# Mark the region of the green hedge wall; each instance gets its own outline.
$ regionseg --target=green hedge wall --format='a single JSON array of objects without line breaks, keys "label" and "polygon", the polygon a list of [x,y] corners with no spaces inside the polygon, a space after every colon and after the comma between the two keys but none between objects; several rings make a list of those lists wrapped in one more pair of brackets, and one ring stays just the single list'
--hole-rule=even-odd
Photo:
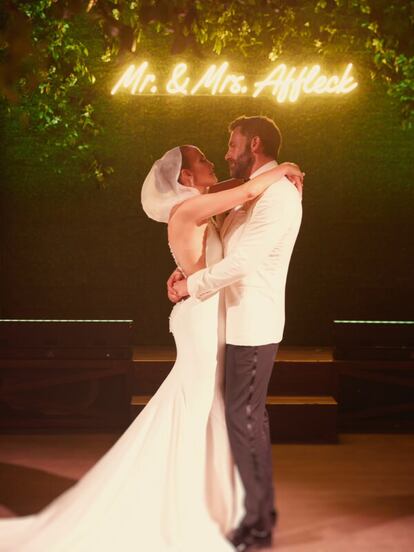
[{"label": "green hedge wall", "polygon": [[[169,303],[165,294],[165,280],[174,266],[166,242],[166,226],[147,220],[139,205],[140,186],[153,161],[174,145],[191,142],[199,146],[215,164],[219,178],[227,178],[225,158],[228,122],[241,114],[262,114],[272,117],[280,127],[284,138],[280,159],[298,162],[306,173],[303,224],[291,264],[287,292],[287,322],[284,342],[298,344],[329,344],[332,318],[413,318],[409,300],[414,290],[409,268],[412,254],[413,132],[400,129],[398,111],[382,89],[366,80],[363,67],[354,68],[360,85],[356,91],[345,97],[304,97],[294,104],[278,104],[270,98],[202,97],[132,97],[126,94],[109,95],[120,69],[128,59],[100,68],[94,92],[97,114],[105,129],[95,147],[116,169],[104,189],[80,178],[81,165],[62,163],[62,174],[58,176],[38,159],[42,145],[30,130],[2,114],[3,146],[0,155],[3,180],[1,191],[1,283],[0,310],[2,317],[103,318],[135,318],[138,323],[137,343],[147,344],[171,344],[168,328]],[[183,57],[171,56],[163,43],[143,44],[135,56],[139,59],[151,58],[153,66],[165,70]],[[239,62],[238,69],[255,76],[264,60]],[[201,62],[190,58],[195,71]]]}]

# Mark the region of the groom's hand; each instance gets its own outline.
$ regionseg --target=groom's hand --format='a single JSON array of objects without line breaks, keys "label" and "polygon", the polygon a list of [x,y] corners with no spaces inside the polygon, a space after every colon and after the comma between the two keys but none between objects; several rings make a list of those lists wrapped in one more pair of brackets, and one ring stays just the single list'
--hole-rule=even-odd
[{"label": "groom's hand", "polygon": [[173,287],[176,293],[179,297],[179,299],[181,299],[188,296],[190,294],[188,293],[187,280],[185,279],[181,279],[183,280],[176,281]]},{"label": "groom's hand", "polygon": [[177,268],[171,275],[168,280],[167,283],[167,292],[169,300],[174,303],[178,302],[181,298],[178,294],[174,288],[174,284],[179,281],[184,279],[185,278],[181,271]]}]

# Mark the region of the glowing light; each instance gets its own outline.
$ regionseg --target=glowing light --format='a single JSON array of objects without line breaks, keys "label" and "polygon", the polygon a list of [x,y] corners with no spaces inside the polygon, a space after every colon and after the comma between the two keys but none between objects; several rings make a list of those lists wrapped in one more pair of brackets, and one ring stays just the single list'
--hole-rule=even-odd
[{"label": "glowing light", "polygon": [[414,321],[404,320],[403,321],[399,320],[334,320],[334,323],[341,324],[389,324],[410,325],[414,325]]},{"label": "glowing light", "polygon": [[[155,75],[149,74],[148,74],[142,79],[142,83],[138,90],[139,92],[140,93],[145,92],[144,91],[148,84],[155,81]],[[135,89],[133,87],[133,92],[131,93],[135,93]]]},{"label": "glowing light", "polygon": [[221,94],[228,88],[231,94],[239,94],[242,89],[241,81],[245,79],[244,75],[226,74],[229,67],[229,62],[224,62],[219,68],[214,64],[210,66],[191,91],[191,95],[195,95],[198,90],[203,87],[204,88],[211,89],[211,95],[216,95],[217,91]]},{"label": "glowing light", "polygon": [[352,69],[352,65],[350,62],[347,66],[341,78],[335,75],[330,77],[320,74],[321,70],[320,65],[314,65],[312,68],[304,67],[296,76],[297,70],[296,66],[289,70],[285,64],[281,64],[271,71],[265,79],[254,84],[255,90],[252,97],[258,97],[266,88],[270,88],[279,103],[287,101],[296,102],[301,93],[310,94],[345,94],[350,92],[355,89],[358,85],[350,74]]},{"label": "glowing light", "polygon": [[163,93],[156,84],[156,74],[149,72],[149,63],[145,61],[138,66],[130,65],[112,89],[111,94],[115,95],[121,88],[128,89],[131,94],[142,95],[150,95],[159,94],[192,96],[199,95],[250,95],[255,98],[263,94],[271,94],[279,103],[288,102],[296,102],[301,95],[329,95],[347,94],[354,90],[358,85],[351,74],[353,66],[350,62],[341,75],[328,75],[323,73],[320,65],[306,66],[302,68],[290,67],[282,63],[273,68],[264,79],[254,83],[251,91],[244,75],[231,73],[229,62],[224,62],[219,65],[211,64],[198,80],[194,80],[186,63],[179,63],[174,66],[167,81]]},{"label": "glowing light", "polygon": [[187,66],[185,63],[177,64],[173,70],[171,79],[168,82],[166,88],[167,92],[171,94],[181,93],[185,95],[188,93],[187,88],[190,81],[189,77],[186,77],[181,83],[180,80],[184,75],[187,71]]},{"label": "glowing light", "polygon": [[143,93],[148,84],[155,82],[156,78],[154,74],[146,73],[149,64],[145,60],[137,69],[134,64],[130,65],[121,77],[113,88],[111,92],[112,95],[117,94],[116,93],[122,85],[125,88],[131,88],[131,94],[135,94],[138,87],[139,95]]},{"label": "glowing light", "polygon": [[107,322],[116,323],[131,323],[134,321],[128,319],[124,320],[120,319],[107,319],[109,320],[101,319],[0,319],[0,322],[25,322],[30,323],[34,322],[39,323],[58,323],[56,322],[65,323],[88,323],[92,322],[97,323],[109,323]]}]

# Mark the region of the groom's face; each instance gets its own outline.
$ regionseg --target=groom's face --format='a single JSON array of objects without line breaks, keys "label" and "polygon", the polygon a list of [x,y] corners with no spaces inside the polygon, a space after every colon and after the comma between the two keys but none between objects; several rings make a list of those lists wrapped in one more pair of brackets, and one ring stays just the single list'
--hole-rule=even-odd
[{"label": "groom's face", "polygon": [[236,127],[231,133],[228,145],[228,150],[225,156],[225,160],[228,162],[229,168],[230,176],[234,178],[249,178],[254,162],[254,157],[251,148],[251,140],[246,136],[242,134],[239,127]]}]

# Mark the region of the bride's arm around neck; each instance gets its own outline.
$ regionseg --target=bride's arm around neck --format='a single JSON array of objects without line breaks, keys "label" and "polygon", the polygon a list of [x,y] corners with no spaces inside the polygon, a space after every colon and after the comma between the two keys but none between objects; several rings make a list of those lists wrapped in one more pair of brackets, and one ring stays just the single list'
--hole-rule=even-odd
[{"label": "bride's arm around neck", "polygon": [[261,194],[270,186],[286,175],[293,174],[297,176],[302,175],[301,171],[297,166],[290,163],[282,163],[276,167],[259,175],[244,183],[238,185],[228,181],[223,184],[228,188],[214,193],[203,194],[192,198],[185,201],[178,206],[170,216],[170,222],[185,224],[193,224],[200,225],[213,216],[229,210],[236,206],[256,198]]}]

